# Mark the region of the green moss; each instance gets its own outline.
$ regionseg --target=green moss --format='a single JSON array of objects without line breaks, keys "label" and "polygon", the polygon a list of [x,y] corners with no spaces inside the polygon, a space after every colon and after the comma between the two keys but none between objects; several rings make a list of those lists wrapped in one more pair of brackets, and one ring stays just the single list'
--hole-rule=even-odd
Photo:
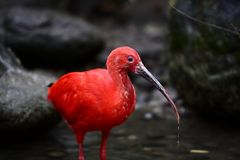
[{"label": "green moss", "polygon": [[[178,91],[180,96],[184,101],[187,106],[194,108],[203,113],[219,116],[227,116],[236,117],[240,111],[240,54],[239,37],[223,31],[217,30],[208,26],[196,23],[186,19],[174,12],[172,12],[170,21],[171,43],[171,49],[172,57],[170,67],[170,76]],[[211,23],[222,25],[222,21],[225,17],[220,16],[230,16],[228,15],[216,15],[219,11],[219,6],[221,2],[212,0],[195,2],[192,0],[187,1],[179,0],[176,4],[178,8],[184,11],[183,8],[188,9],[188,13],[194,17],[204,21],[208,21],[210,16],[205,16],[213,14],[214,19]],[[237,19],[240,15],[232,14],[231,20]],[[225,4],[231,4],[232,1],[229,1]],[[240,26],[240,23],[236,26]]]}]

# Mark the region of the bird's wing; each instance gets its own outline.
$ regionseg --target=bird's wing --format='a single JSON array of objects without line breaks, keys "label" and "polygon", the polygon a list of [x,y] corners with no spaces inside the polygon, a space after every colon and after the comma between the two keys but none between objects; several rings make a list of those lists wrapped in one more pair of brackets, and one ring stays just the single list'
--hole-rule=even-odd
[{"label": "bird's wing", "polygon": [[102,70],[98,69],[93,71],[83,72],[74,72],[67,74],[62,77],[49,88],[49,97],[48,95],[49,100],[53,102],[53,103],[56,108],[67,122],[71,125],[73,125],[81,120],[87,122],[89,119],[94,118],[101,116],[102,111],[104,103],[108,103],[108,101],[103,99],[113,96],[110,90],[114,90],[113,88],[109,87],[111,82],[107,73],[106,70]]}]

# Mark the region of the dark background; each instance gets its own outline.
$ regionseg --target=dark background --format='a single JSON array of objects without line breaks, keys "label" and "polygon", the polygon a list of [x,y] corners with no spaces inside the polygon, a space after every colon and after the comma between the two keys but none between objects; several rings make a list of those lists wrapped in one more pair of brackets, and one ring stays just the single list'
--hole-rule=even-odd
[{"label": "dark background", "polygon": [[[240,156],[239,118],[240,108],[240,53],[239,49],[240,1],[236,0],[204,0],[200,1],[188,0],[152,0],[146,1],[140,0],[0,0],[0,147],[0,160],[7,160],[46,160],[57,159],[62,160],[77,159],[78,153],[78,148],[73,134],[47,100],[47,85],[65,73],[73,71],[81,71],[98,67],[105,67],[105,62],[108,55],[114,48],[125,45],[132,47],[138,51],[145,65],[162,83],[179,108],[181,116],[181,122],[179,131],[174,115],[166,100],[143,79],[134,75],[130,75],[137,91],[137,110],[125,124],[114,128],[108,142],[108,159],[113,160],[127,159],[196,160],[237,160]],[[86,159],[98,159],[98,153],[100,142],[100,135],[96,133],[89,133],[84,141]]]}]

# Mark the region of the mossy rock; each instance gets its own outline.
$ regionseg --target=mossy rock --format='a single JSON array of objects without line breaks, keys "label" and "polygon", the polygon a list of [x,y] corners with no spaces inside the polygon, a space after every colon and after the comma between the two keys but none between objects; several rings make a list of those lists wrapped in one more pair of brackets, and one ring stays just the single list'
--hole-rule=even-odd
[{"label": "mossy rock", "polygon": [[[171,38],[171,49],[172,57],[170,65],[170,76],[177,89],[179,95],[184,101],[187,106],[197,110],[200,113],[207,115],[237,119],[240,110],[240,34],[235,34],[193,21],[180,14],[173,10],[171,10],[170,28]],[[191,16],[206,22],[230,29],[237,33],[237,26],[240,26],[240,19],[239,21],[240,12],[239,7],[240,1],[232,0],[206,0],[202,1],[186,0],[178,0],[175,4],[176,7]]]},{"label": "mossy rock", "polygon": [[19,60],[11,50],[0,43],[0,131],[1,135],[0,140],[19,139],[19,135],[30,136],[36,135],[40,135],[54,126],[61,120],[60,116],[51,104],[47,99],[47,85],[51,82],[56,81],[53,75],[42,72],[30,72],[24,69],[21,64]]}]

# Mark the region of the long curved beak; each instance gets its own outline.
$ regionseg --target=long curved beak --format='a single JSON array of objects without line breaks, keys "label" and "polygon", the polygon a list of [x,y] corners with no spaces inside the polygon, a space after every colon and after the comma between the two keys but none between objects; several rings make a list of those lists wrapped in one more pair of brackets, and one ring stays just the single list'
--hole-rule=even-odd
[{"label": "long curved beak", "polygon": [[136,68],[135,73],[142,76],[144,78],[155,86],[164,96],[170,104],[173,109],[173,110],[175,113],[178,124],[180,123],[180,117],[176,106],[170,97],[167,93],[163,86],[161,84],[147,69],[143,64],[141,61]]}]

